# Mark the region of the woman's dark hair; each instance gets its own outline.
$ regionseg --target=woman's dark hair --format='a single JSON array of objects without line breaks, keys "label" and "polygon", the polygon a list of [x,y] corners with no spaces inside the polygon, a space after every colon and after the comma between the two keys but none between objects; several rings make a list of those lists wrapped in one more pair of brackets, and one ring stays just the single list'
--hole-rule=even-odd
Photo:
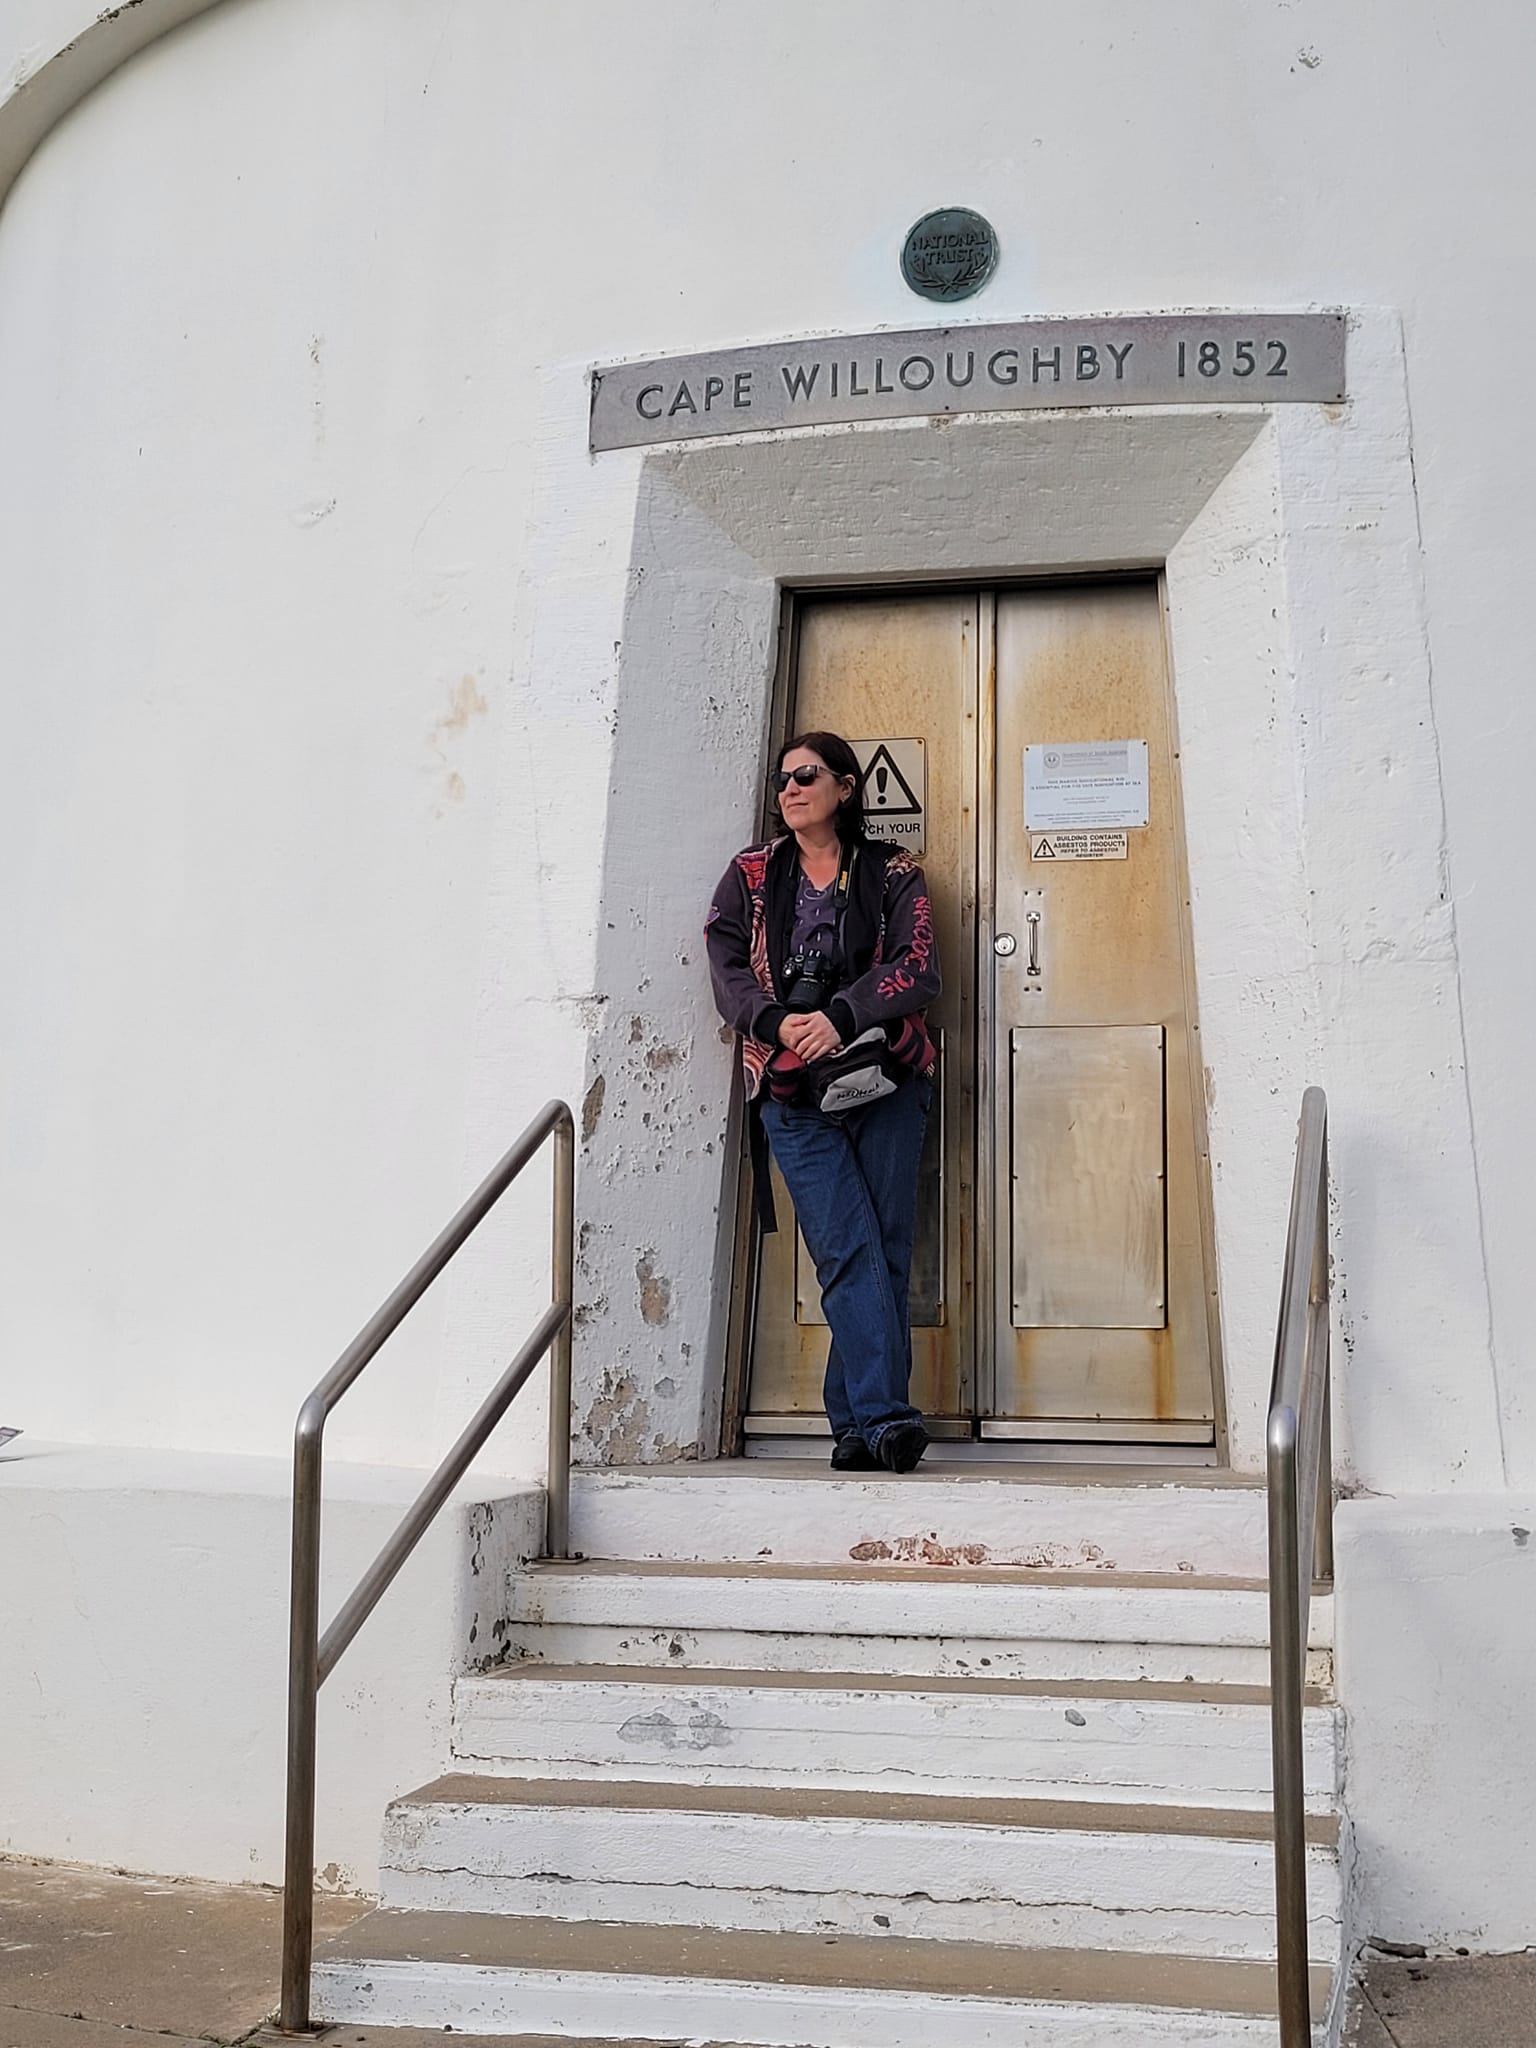
[{"label": "woman's dark hair", "polygon": [[[866,839],[867,831],[863,802],[863,770],[850,744],[839,735],[825,731],[810,731],[788,738],[779,749],[774,764],[776,770],[781,769],[789,752],[801,749],[812,751],[839,778],[851,777],[854,785],[852,792],[840,804],[835,820],[839,836],[845,845],[852,845]],[[770,793],[770,804],[774,815],[782,822],[777,795]]]}]

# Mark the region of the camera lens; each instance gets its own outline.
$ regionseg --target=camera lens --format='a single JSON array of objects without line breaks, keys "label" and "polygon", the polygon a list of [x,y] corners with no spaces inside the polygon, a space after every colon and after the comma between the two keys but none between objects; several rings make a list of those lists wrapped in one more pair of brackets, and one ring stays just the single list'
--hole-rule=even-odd
[{"label": "camera lens", "polygon": [[796,954],[785,966],[786,987],[785,1004],[789,1010],[804,1012],[819,1008],[835,979],[831,964],[821,954]]}]

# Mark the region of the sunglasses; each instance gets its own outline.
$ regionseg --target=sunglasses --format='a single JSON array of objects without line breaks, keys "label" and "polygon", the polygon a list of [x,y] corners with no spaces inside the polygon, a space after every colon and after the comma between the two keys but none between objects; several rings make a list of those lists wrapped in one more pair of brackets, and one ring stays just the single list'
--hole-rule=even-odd
[{"label": "sunglasses", "polygon": [[791,770],[778,770],[769,776],[770,787],[775,794],[782,794],[791,782],[801,787],[810,787],[821,774],[833,775],[834,771],[823,764],[802,764]]}]

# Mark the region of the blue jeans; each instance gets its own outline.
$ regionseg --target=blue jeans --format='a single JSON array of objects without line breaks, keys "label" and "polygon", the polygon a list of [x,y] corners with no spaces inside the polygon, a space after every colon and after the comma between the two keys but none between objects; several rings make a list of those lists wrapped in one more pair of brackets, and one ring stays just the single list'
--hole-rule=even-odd
[{"label": "blue jeans", "polygon": [[908,1400],[911,1356],[908,1304],[919,1161],[932,1089],[930,1081],[915,1075],[889,1096],[839,1119],[816,1110],[764,1101],[762,1115],[772,1151],[791,1197],[802,1234],[815,1265],[831,1336],[824,1395],[827,1416],[837,1439],[856,1432],[873,1451],[884,1428],[919,1416]]}]

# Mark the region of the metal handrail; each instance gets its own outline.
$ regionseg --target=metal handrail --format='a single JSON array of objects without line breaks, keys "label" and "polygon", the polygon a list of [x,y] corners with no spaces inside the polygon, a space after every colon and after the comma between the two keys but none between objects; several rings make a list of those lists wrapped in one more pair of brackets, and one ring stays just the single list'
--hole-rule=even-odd
[{"label": "metal handrail", "polygon": [[1303,1735],[1309,1614],[1313,1582],[1333,1577],[1327,1108],[1323,1090],[1307,1088],[1301,1108],[1267,1432],[1268,1547],[1278,1989],[1281,2048],[1311,2048],[1311,2018]]},{"label": "metal handrail", "polygon": [[[299,1409],[295,1432],[287,1773],[287,1801],[280,2031],[299,2035],[310,2031],[317,1705],[318,1691],[547,1350],[552,1351],[545,1553],[558,1559],[567,1555],[569,1523],[570,1397],[574,1243],[574,1124],[569,1106],[558,1100],[548,1103],[369,1321]],[[320,1638],[319,1625],[323,1431],[330,1412],[552,1133],[555,1139],[551,1304],[519,1352]]]}]

